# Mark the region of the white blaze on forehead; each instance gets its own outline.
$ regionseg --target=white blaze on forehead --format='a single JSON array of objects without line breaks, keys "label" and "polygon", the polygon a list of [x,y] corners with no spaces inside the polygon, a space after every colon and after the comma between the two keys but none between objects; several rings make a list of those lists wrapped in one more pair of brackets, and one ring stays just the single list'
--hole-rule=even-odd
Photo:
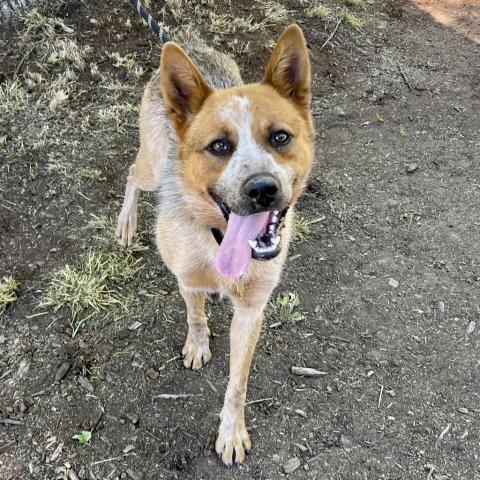
[{"label": "white blaze on forehead", "polygon": [[253,111],[249,99],[243,96],[234,96],[229,101],[220,111],[221,119],[234,126],[237,132],[238,142],[234,152],[227,166],[222,175],[222,180],[228,183],[232,186],[231,182],[235,180],[242,183],[248,177],[257,173],[267,172],[277,177],[280,181],[287,194],[289,194],[291,181],[293,176],[292,170],[277,163],[273,155],[266,150],[255,138],[253,130]]}]

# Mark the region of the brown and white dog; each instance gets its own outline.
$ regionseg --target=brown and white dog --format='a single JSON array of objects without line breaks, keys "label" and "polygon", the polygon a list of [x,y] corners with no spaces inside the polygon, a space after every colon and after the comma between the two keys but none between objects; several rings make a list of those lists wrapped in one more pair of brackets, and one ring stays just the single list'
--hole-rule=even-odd
[{"label": "brown and white dog", "polygon": [[168,42],[163,49],[160,68],[146,87],[140,111],[140,148],[135,162],[130,168],[123,206],[118,220],[117,237],[122,245],[131,245],[137,226],[137,198],[140,190],[159,192],[158,219],[156,229],[157,245],[164,262],[177,278],[180,292],[187,306],[188,335],[182,351],[184,367],[198,369],[211,359],[205,301],[209,291],[231,298],[235,310],[230,331],[230,374],[215,449],[226,465],[243,462],[252,445],[244,421],[244,408],[249,370],[262,323],[263,310],[279,280],[291,234],[293,208],[304,188],[314,155],[314,130],[310,112],[311,92],[310,62],[302,30],[296,25],[290,25],[279,38],[261,82],[244,85],[237,66],[231,58],[210,48],[193,35],[183,35],[177,39],[179,44]]}]

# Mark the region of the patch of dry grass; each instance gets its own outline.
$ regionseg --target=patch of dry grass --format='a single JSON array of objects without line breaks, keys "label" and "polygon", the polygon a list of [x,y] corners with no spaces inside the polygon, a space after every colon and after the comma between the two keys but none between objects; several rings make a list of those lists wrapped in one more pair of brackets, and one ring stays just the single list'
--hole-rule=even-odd
[{"label": "patch of dry grass", "polygon": [[293,219],[293,227],[292,244],[297,245],[307,240],[311,234],[311,226],[316,223],[322,221],[325,217],[321,217],[314,219],[309,219],[305,217],[297,212],[295,212]]},{"label": "patch of dry grass", "polygon": [[16,293],[18,289],[18,283],[13,277],[9,276],[10,277],[4,277],[0,282],[0,316],[3,315],[8,305],[9,305],[17,300],[17,295]]},{"label": "patch of dry grass", "polygon": [[312,5],[307,8],[306,13],[307,17],[312,18],[318,18],[324,21],[328,20],[331,16],[332,12],[329,8],[321,4],[315,3],[312,4]]},{"label": "patch of dry grass", "polygon": [[55,273],[49,283],[48,289],[38,308],[51,308],[55,311],[65,308],[69,310],[71,314],[70,324],[74,336],[83,323],[99,312],[115,307],[127,308],[122,298],[120,282],[133,278],[143,267],[142,258],[135,258],[130,252],[121,252],[117,250],[117,252],[93,252],[88,254],[85,260],[74,266],[67,265]]},{"label": "patch of dry grass", "polygon": [[269,25],[275,25],[287,23],[290,12],[286,7],[274,0],[255,0],[258,6],[265,18]]}]

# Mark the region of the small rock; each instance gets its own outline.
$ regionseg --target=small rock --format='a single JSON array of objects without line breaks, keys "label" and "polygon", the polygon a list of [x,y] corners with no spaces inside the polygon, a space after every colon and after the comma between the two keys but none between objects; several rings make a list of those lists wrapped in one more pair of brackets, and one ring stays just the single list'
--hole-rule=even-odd
[{"label": "small rock", "polygon": [[405,165],[405,169],[406,173],[411,174],[415,172],[418,168],[418,165],[415,163],[410,163],[412,164],[407,164]]},{"label": "small rock", "polygon": [[156,380],[160,375],[160,373],[156,370],[153,368],[149,368],[146,372],[146,373],[152,380]]},{"label": "small rock", "polygon": [[126,417],[131,423],[135,425],[138,424],[139,420],[138,416],[136,414],[132,413],[128,413],[127,412]]},{"label": "small rock", "polygon": [[79,377],[78,380],[79,384],[86,390],[91,393],[93,393],[94,392],[94,388],[87,378],[83,377]]},{"label": "small rock", "polygon": [[475,321],[471,321],[468,326],[466,332],[469,335],[473,333],[476,327],[476,323]]},{"label": "small rock", "polygon": [[125,454],[127,454],[135,449],[135,446],[131,444],[128,445],[121,451]]},{"label": "small rock", "polygon": [[289,474],[292,473],[300,467],[301,463],[300,459],[298,457],[294,457],[289,460],[283,465],[283,469],[285,474]]},{"label": "small rock", "polygon": [[463,414],[468,415],[469,413],[469,412],[468,408],[463,407],[459,407],[458,410],[458,412]]},{"label": "small rock", "polygon": [[439,301],[438,304],[438,308],[441,313],[444,313],[445,311],[445,303],[443,301]]},{"label": "small rock", "polygon": [[333,112],[337,115],[341,117],[345,117],[346,115],[346,113],[341,107],[337,106],[335,108],[334,106]]},{"label": "small rock", "polygon": [[329,356],[335,357],[339,355],[339,351],[335,348],[331,347],[327,349],[325,353]]},{"label": "small rock", "polygon": [[396,280],[392,278],[390,278],[388,283],[390,283],[388,284],[394,288],[398,288],[399,284],[400,283]]},{"label": "small rock", "polygon": [[87,348],[87,344],[82,340],[80,339],[78,343],[79,348],[81,349],[85,349]]},{"label": "small rock", "polygon": [[0,345],[4,344],[5,343],[7,339],[4,335],[0,335]]},{"label": "small rock", "polygon": [[136,321],[127,328],[131,331],[135,331],[139,329],[143,324],[142,322]]},{"label": "small rock", "polygon": [[340,436],[340,445],[344,447],[351,447],[353,444],[353,442],[347,437],[342,434]]},{"label": "small rock", "polygon": [[57,370],[56,374],[55,375],[55,382],[59,382],[64,378],[71,366],[69,362],[63,362]]},{"label": "small rock", "polygon": [[300,409],[295,409],[295,413],[300,416],[304,418],[307,418],[307,416],[306,412]]},{"label": "small rock", "polygon": [[274,454],[273,456],[272,454],[272,460],[275,462],[279,462],[280,460],[280,456],[278,454]]}]

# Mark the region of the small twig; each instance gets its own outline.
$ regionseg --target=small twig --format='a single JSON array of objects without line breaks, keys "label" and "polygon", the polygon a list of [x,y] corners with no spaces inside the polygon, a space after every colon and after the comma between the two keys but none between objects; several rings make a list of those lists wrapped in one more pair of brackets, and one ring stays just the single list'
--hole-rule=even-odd
[{"label": "small twig", "polygon": [[102,460],[97,461],[90,464],[91,466],[95,466],[96,465],[110,462],[114,461],[121,460],[125,457],[124,456],[123,454],[122,456],[114,457]]},{"label": "small twig", "polygon": [[333,31],[321,47],[319,51],[323,50],[332,39],[337,31],[340,24],[341,24],[342,20],[340,17]]},{"label": "small twig", "polygon": [[184,399],[196,396],[201,396],[201,394],[193,395],[195,394],[161,394],[156,396],[152,397],[154,398],[165,399],[170,399],[174,400],[179,399]]},{"label": "small twig", "polygon": [[18,420],[10,419],[0,419],[0,424],[10,425],[17,426],[23,426],[26,424],[23,422]]},{"label": "small twig", "polygon": [[382,400],[383,395],[384,387],[385,386],[381,385],[379,397],[378,402],[377,408],[381,408],[380,407]]},{"label": "small twig", "polygon": [[30,55],[34,49],[36,47],[32,47],[22,58],[17,67],[14,73],[14,78],[18,76],[19,73],[21,68],[26,60]]},{"label": "small twig", "polygon": [[248,405],[264,402],[273,400],[273,398],[271,397],[269,398],[265,398],[251,401],[244,404],[245,406]]},{"label": "small twig", "polygon": [[324,376],[328,374],[328,372],[320,371],[317,370],[312,368],[308,368],[292,366],[291,369],[292,374],[299,376],[313,377],[317,377]]},{"label": "small twig", "polygon": [[438,444],[442,441],[445,436],[449,431],[451,427],[451,423],[450,422],[440,434],[437,439],[436,444],[435,443],[436,448],[438,448]]},{"label": "small twig", "polygon": [[400,65],[398,65],[398,68],[401,75],[405,83],[410,91],[414,90],[412,88],[412,87],[409,82],[407,78]]}]

